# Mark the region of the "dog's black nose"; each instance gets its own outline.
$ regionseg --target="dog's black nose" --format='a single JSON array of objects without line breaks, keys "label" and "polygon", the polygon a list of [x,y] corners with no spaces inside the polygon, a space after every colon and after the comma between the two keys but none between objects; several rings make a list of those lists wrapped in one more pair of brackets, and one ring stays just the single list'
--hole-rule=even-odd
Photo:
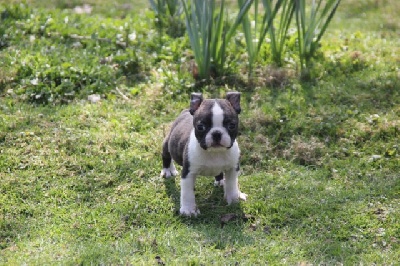
[{"label": "dog's black nose", "polygon": [[222,133],[218,131],[216,131],[212,133],[212,137],[214,142],[219,143],[221,141]]}]

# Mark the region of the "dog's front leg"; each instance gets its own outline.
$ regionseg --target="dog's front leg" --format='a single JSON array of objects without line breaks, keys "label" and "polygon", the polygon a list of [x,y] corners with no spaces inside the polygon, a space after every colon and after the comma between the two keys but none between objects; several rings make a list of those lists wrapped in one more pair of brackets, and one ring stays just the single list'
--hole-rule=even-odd
[{"label": "dog's front leg", "polygon": [[247,197],[246,193],[241,193],[239,189],[238,179],[239,171],[236,169],[232,168],[226,172],[224,188],[224,196],[229,206],[231,203],[235,203],[241,200],[245,201]]},{"label": "dog's front leg", "polygon": [[201,213],[200,212],[197,207],[196,204],[195,199],[194,188],[196,177],[196,175],[189,173],[185,176],[182,175],[181,182],[181,196],[180,203],[181,201],[180,213],[181,215],[190,216],[196,216]]}]

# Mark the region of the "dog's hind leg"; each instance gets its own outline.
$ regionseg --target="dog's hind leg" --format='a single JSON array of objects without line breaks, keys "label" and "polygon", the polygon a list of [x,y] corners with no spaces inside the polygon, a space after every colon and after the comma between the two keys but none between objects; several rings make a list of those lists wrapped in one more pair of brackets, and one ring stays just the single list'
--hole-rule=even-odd
[{"label": "dog's hind leg", "polygon": [[223,186],[224,184],[224,175],[222,171],[219,175],[215,176],[214,186]]},{"label": "dog's hind leg", "polygon": [[168,139],[166,139],[163,144],[162,152],[162,156],[163,168],[160,175],[162,177],[168,178],[172,176],[176,176],[178,172],[177,171],[172,160],[171,155],[168,148]]}]

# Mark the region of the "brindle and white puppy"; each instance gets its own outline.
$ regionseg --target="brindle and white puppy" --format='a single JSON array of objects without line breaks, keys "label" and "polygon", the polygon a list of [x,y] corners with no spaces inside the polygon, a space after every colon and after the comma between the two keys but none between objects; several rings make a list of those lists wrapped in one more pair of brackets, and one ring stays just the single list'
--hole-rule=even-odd
[{"label": "brindle and white puppy", "polygon": [[163,169],[160,175],[167,178],[177,175],[172,159],[177,163],[182,166],[181,185],[180,214],[188,216],[196,216],[200,213],[196,205],[194,190],[195,180],[198,175],[215,176],[216,184],[224,185],[224,196],[229,204],[236,202],[240,199],[245,201],[247,195],[240,192],[238,183],[240,150],[236,140],[239,122],[238,115],[241,111],[240,102],[240,93],[236,92],[228,92],[225,99],[209,99],[203,100],[202,94],[198,93],[191,93],[190,109],[183,111],[173,124],[170,133],[164,140],[162,156],[163,162]]}]

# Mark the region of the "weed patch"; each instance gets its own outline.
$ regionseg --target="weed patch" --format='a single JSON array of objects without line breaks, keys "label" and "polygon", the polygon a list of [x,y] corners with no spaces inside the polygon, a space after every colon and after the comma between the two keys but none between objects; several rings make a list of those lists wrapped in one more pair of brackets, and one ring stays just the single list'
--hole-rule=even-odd
[{"label": "weed patch", "polygon": [[302,137],[292,137],[291,142],[290,140],[290,145],[287,149],[283,151],[283,156],[288,159],[293,158],[293,160],[297,162],[302,165],[318,165],[321,163],[321,159],[324,154],[325,145],[317,139],[312,137],[309,141],[305,141],[300,138]]}]

